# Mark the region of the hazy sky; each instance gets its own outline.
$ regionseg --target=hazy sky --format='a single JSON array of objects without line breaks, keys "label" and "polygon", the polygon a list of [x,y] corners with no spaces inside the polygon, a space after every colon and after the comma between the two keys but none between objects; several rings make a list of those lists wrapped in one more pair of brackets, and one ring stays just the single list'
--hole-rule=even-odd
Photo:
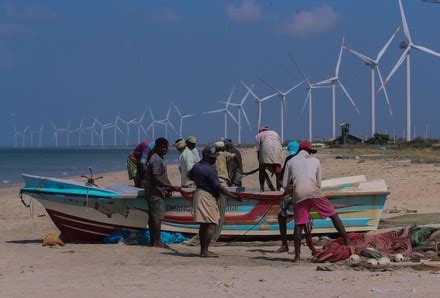
[{"label": "hazy sky", "polygon": [[[44,143],[49,144],[53,133],[49,120],[64,127],[70,118],[73,129],[83,116],[87,126],[95,115],[103,124],[112,121],[118,111],[123,119],[138,117],[149,104],[158,118],[164,118],[170,102],[175,102],[184,113],[198,113],[223,107],[217,102],[226,98],[235,84],[234,101],[238,101],[244,93],[239,80],[255,84],[255,92],[262,96],[272,93],[258,78],[262,78],[285,90],[302,80],[287,56],[291,51],[312,81],[323,80],[334,72],[341,39],[344,32],[348,46],[374,57],[394,31],[401,24],[397,1],[389,0],[359,1],[350,0],[324,1],[132,1],[23,1],[0,1],[0,83],[1,89],[0,130],[0,146],[12,145],[14,114],[17,130],[29,125],[34,131],[45,123]],[[413,51],[412,60],[413,119],[417,135],[422,135],[428,122],[430,136],[440,137],[439,97],[440,87],[439,81],[440,58]],[[350,122],[356,135],[366,136],[370,130],[370,91],[369,68],[345,51],[339,76],[362,112],[358,115],[341,91],[337,90],[337,122]],[[417,43],[439,51],[440,5],[408,0],[404,4],[413,39]],[[391,118],[387,113],[383,94],[377,96],[377,128],[381,131],[397,129],[397,134],[401,137],[405,119],[405,73],[402,67],[389,84],[388,89],[395,116]],[[294,139],[307,138],[307,112],[300,114],[307,90],[299,88],[288,97],[288,120],[286,126],[286,137]],[[214,141],[223,135],[223,115],[217,114],[189,118],[184,128],[184,135],[196,134],[204,142]],[[314,137],[331,137],[331,90],[325,89],[314,92]],[[280,100],[274,99],[263,104],[263,123],[279,130]],[[404,37],[401,31],[383,58],[382,71],[386,77],[401,54],[399,43]],[[256,104],[250,99],[246,105],[254,131],[244,130],[245,141],[252,142],[255,133],[256,121]],[[237,126],[230,121],[229,129],[236,140]],[[179,122],[174,112],[171,119],[177,128]],[[170,138],[173,142],[178,136],[170,132]],[[107,134],[106,144],[112,140]],[[60,144],[66,141],[60,137]]]}]

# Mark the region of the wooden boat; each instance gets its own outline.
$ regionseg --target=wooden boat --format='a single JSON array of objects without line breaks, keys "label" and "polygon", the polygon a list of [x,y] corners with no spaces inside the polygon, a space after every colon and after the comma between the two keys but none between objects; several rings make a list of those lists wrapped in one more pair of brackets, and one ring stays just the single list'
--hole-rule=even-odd
[{"label": "wooden boat", "polygon": [[[127,185],[114,185],[103,187],[89,185],[75,181],[28,175],[22,174],[25,184],[20,193],[20,197],[27,195],[35,199],[42,204],[61,233],[64,240],[75,242],[102,242],[105,237],[115,231],[122,230],[136,231],[147,227],[148,215],[148,209],[143,190]],[[326,180],[322,184],[322,190],[336,208],[345,226],[348,231],[367,231],[377,229],[378,225],[386,200],[388,189],[383,180],[368,180],[363,176],[352,176]],[[231,191],[241,193],[246,199],[243,203],[228,198],[222,237],[275,237],[279,235],[279,229],[277,219],[282,193],[274,191],[261,193],[255,189],[243,188],[230,188]],[[192,222],[191,212],[192,204],[190,199],[179,194],[175,194],[170,198],[166,200],[166,210],[165,217],[161,230],[194,234],[198,233],[198,226]],[[321,219],[315,211],[310,214],[313,221],[313,233],[330,233],[335,232],[330,219]],[[288,229],[292,229],[294,224],[291,219],[288,223]],[[192,189],[184,189],[186,194],[191,193]]]}]

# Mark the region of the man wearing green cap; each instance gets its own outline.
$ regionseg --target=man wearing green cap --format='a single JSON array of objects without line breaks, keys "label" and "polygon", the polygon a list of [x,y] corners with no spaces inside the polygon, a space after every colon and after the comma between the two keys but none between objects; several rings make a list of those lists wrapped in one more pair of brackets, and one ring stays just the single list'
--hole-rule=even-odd
[{"label": "man wearing green cap", "polygon": [[186,144],[188,148],[192,151],[197,160],[197,162],[201,160],[199,153],[196,147],[197,142],[197,138],[194,136],[189,136],[186,140]]}]

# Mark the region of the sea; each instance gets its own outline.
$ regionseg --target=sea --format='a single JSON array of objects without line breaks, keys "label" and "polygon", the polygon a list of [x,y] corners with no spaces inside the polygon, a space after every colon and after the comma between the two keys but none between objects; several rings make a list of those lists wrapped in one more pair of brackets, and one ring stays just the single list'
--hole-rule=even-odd
[{"label": "sea", "polygon": [[[101,176],[107,173],[126,169],[126,162],[128,154],[131,152],[132,148],[70,148],[57,149],[53,148],[31,149],[10,149],[2,148],[0,151],[0,187],[5,187],[22,182],[21,173],[48,177],[63,178],[74,176],[89,175],[89,166],[93,171],[95,176]],[[174,149],[170,149],[165,158],[168,164],[177,163],[178,157],[178,152]]]}]

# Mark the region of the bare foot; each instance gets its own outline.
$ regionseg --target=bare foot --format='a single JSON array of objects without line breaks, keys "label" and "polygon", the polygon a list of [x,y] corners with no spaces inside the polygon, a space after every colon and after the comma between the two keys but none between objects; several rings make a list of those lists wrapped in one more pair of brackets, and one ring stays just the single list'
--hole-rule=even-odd
[{"label": "bare foot", "polygon": [[300,256],[299,255],[295,255],[295,256],[292,262],[295,263],[299,263],[300,261]]},{"label": "bare foot", "polygon": [[289,251],[288,246],[283,245],[279,247],[275,252],[276,253],[280,253],[287,252]]},{"label": "bare foot", "polygon": [[201,253],[200,256],[202,258],[219,258],[219,255],[215,253],[211,252],[207,251],[209,252],[203,253]]},{"label": "bare foot", "polygon": [[158,248],[164,248],[168,249],[170,248],[167,244],[159,243],[160,244],[156,244],[152,245],[153,247]]}]

